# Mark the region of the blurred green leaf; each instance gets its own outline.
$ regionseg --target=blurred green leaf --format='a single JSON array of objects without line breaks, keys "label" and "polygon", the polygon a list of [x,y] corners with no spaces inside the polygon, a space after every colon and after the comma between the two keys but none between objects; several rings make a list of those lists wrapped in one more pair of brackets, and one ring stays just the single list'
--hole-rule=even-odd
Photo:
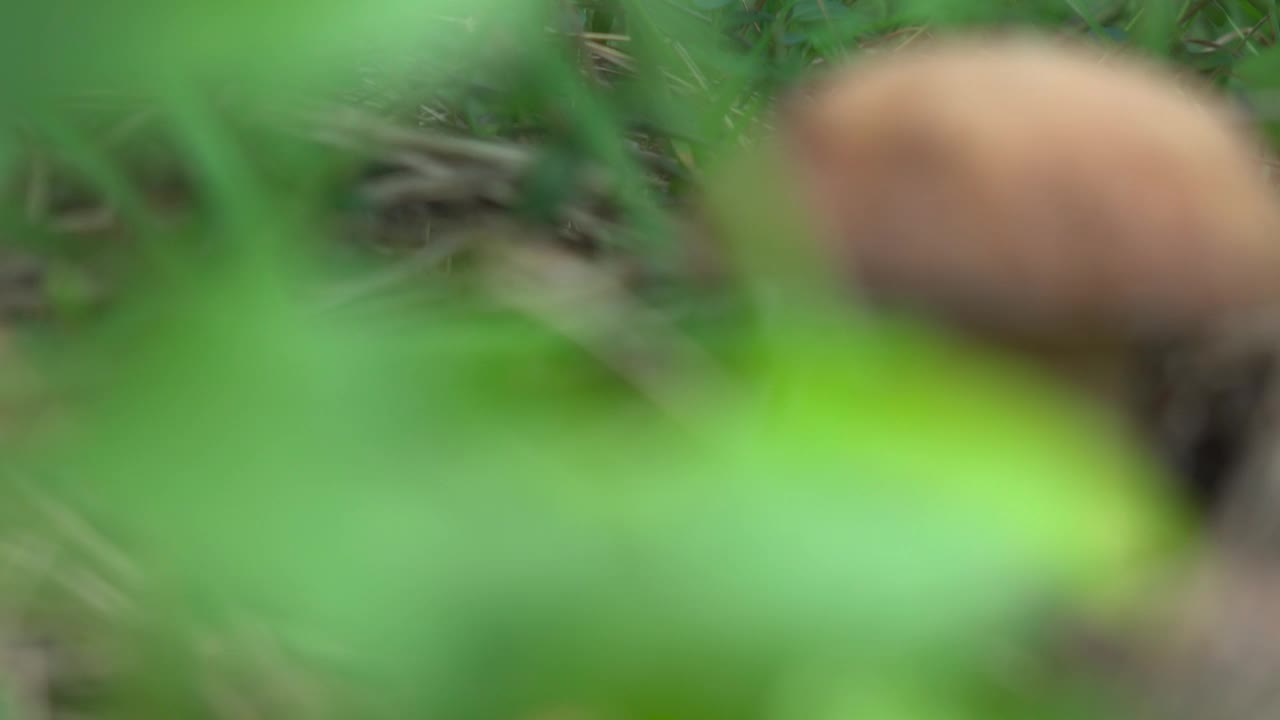
[{"label": "blurred green leaf", "polygon": [[1234,75],[1248,88],[1252,90],[1260,90],[1280,87],[1280,47],[1275,47],[1264,50],[1260,53],[1241,60],[1235,64]]},{"label": "blurred green leaf", "polygon": [[1141,4],[1141,16],[1137,18],[1133,36],[1137,44],[1149,53],[1163,57],[1169,54],[1174,44],[1173,39],[1177,36],[1178,4],[1171,0],[1145,0]]},{"label": "blurred green leaf", "polygon": [[[423,54],[422,48],[433,48],[439,61],[463,62],[480,48],[493,42],[495,34],[537,22],[537,5],[511,0],[432,0],[425,2],[386,0],[356,6],[332,0],[305,3],[292,0],[174,3],[151,0],[128,0],[108,6],[53,0],[44,3],[8,4],[0,14],[0,59],[9,70],[0,99],[10,111],[22,110],[26,102],[83,92],[154,93],[176,86],[232,84],[238,91],[278,91],[297,85],[323,83],[328,76],[374,58],[392,58],[402,66]],[[501,28],[492,22],[501,16]]]},{"label": "blurred green leaf", "polygon": [[125,325],[89,357],[113,356],[114,367],[97,369],[100,393],[75,442],[51,458],[65,481],[49,489],[129,539],[182,597],[255,608],[299,642],[342,648],[343,665],[400,707],[459,717],[509,716],[570,703],[634,714],[760,717],[777,683],[804,667],[866,683],[872,704],[880,681],[922,682],[981,660],[999,629],[1021,621],[1047,591],[1067,595],[1134,577],[1160,528],[1153,498],[1139,492],[1145,471],[1092,419],[1062,414],[1063,402],[985,360],[913,332],[803,321],[763,354],[739,401],[708,405],[697,427],[680,427],[655,412],[584,395],[559,341],[531,324],[468,311],[403,322],[359,323],[298,313],[287,288],[233,275],[177,294]]},{"label": "blurred green leaf", "polygon": [[854,14],[850,8],[834,0],[801,0],[792,7],[791,16],[793,20],[801,22],[828,22],[842,19]]}]

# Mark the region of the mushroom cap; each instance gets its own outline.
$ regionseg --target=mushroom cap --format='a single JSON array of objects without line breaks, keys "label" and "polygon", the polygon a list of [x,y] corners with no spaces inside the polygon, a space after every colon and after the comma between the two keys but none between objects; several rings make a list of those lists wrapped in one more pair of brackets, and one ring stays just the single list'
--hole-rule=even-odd
[{"label": "mushroom cap", "polygon": [[1026,36],[950,38],[908,50],[867,58],[827,74],[810,95],[785,104],[779,117],[783,158],[798,179],[799,197],[814,210],[816,228],[859,288],[872,298],[989,331],[1033,338],[1099,336],[1114,339],[1149,333],[1162,338],[1213,325],[1232,313],[1257,311],[1280,297],[1280,208],[1265,180],[1260,141],[1247,132],[1242,118],[1206,88],[1185,83],[1156,63],[1122,55],[1103,56],[1102,49]]}]

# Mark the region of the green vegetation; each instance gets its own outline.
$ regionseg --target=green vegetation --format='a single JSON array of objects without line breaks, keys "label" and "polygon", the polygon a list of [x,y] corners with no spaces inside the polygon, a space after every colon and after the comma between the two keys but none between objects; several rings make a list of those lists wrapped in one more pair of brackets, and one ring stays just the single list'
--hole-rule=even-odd
[{"label": "green vegetation", "polygon": [[[710,169],[761,134],[771,102],[817,62],[898,45],[949,26],[1024,23],[1141,47],[1208,74],[1270,122],[1280,70],[1275,2],[868,0],[602,0],[555,3],[441,0],[72,3],[50,0],[0,10],[0,169],[0,309],[7,315],[0,374],[0,716],[392,718],[1070,718],[1125,717],[1125,696],[1097,666],[1061,670],[1054,649],[1073,621],[1116,621],[1176,557],[1183,530],[1158,472],[1096,411],[1022,367],[929,329],[860,317],[807,273],[759,272],[731,290],[708,292],[676,270],[686,251],[677,220]],[[768,181],[717,193],[760,235],[793,233]],[[619,267],[632,282],[620,285],[599,269]]]}]

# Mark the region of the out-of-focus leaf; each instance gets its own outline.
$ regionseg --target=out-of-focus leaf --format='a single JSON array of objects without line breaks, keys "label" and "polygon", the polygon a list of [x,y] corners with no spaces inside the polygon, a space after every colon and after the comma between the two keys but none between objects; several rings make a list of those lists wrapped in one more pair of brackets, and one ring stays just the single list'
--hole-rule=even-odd
[{"label": "out-of-focus leaf", "polygon": [[[53,0],[49,2],[6,5],[0,13],[0,64],[4,86],[0,101],[16,112],[34,98],[56,98],[72,92],[160,93],[175,85],[205,84],[233,86],[240,90],[267,90],[326,81],[326,76],[373,59],[392,58],[402,66],[432,52],[439,61],[463,62],[482,45],[491,48],[512,30],[535,23],[535,4],[504,0],[431,0],[424,2],[385,0],[357,5],[329,0],[302,3],[291,0],[171,3],[154,0],[127,0],[107,6]],[[495,29],[493,18],[501,16],[504,30]]]},{"label": "out-of-focus leaf", "polygon": [[1273,47],[1251,56],[1245,58],[1236,63],[1234,71],[1235,76],[1249,89],[1259,90],[1280,87],[1280,48]]},{"label": "out-of-focus leaf", "polygon": [[1178,27],[1179,4],[1171,0],[1146,0],[1142,4],[1142,15],[1137,20],[1133,36],[1138,45],[1150,53],[1160,56],[1167,56],[1173,46],[1172,40],[1176,35]]},{"label": "out-of-focus leaf", "polygon": [[803,0],[792,7],[791,16],[793,20],[800,22],[825,22],[841,20],[849,16],[853,13],[852,9],[845,5],[834,0]]},{"label": "out-of-focus leaf", "polygon": [[1046,594],[1066,598],[1140,568],[1135,559],[1159,534],[1158,515],[1138,489],[1144,473],[1090,419],[1063,415],[1057,400],[975,356],[908,332],[797,319],[795,333],[771,337],[739,400],[709,405],[694,427],[675,425],[637,399],[593,398],[576,379],[587,362],[537,326],[477,309],[355,324],[299,311],[287,286],[234,275],[178,293],[117,329],[97,352],[112,355],[80,433],[52,457],[63,481],[47,488],[126,539],[172,596],[189,598],[195,608],[250,607],[301,646],[339,648],[335,664],[395,711],[467,717],[516,716],[557,708],[703,717],[763,717],[795,672],[819,672],[867,688],[855,704],[877,708],[891,684],[945,678],[995,652],[994,638],[1018,625]]}]

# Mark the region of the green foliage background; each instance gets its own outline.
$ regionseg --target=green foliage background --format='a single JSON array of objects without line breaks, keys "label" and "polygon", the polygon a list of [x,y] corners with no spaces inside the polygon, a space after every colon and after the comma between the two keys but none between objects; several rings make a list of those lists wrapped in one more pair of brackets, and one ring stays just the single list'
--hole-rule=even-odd
[{"label": "green foliage background", "polygon": [[[686,292],[647,301],[709,362],[646,381],[619,369],[566,329],[600,308],[588,292],[545,315],[450,273],[381,302],[326,310],[315,298],[365,264],[327,243],[335,193],[361,159],[308,141],[295,124],[322,96],[376,94],[384,114],[411,124],[423,96],[445,104],[451,129],[476,136],[537,138],[540,173],[527,202],[534,214],[564,196],[566,169],[599,163],[614,178],[626,227],[618,250],[661,270],[678,249],[670,207],[766,120],[769,101],[814,64],[950,26],[1028,23],[1137,46],[1204,71],[1269,121],[1279,23],[1274,3],[676,0],[557,3],[486,0],[163,3],[128,0],[94,7],[52,0],[0,9],[0,165],[18,175],[35,145],[118,212],[134,241],[105,250],[47,231],[7,200],[0,219],[4,240],[51,263],[54,319],[15,330],[3,388],[5,404],[48,421],[6,439],[0,507],[0,616],[65,637],[90,656],[107,658],[104,686],[82,703],[93,716],[146,717],[1093,718],[1124,707],[1104,686],[1046,666],[1047,621],[1069,612],[1112,618],[1178,557],[1182,528],[1159,474],[1108,419],[1026,369],[931,330],[857,315],[802,269],[753,274],[732,312],[688,314],[705,300]],[[724,210],[764,244],[790,233],[776,186],[748,182],[718,189]],[[138,185],[156,147],[170,153],[190,182],[194,213],[173,222],[156,211]],[[100,131],[132,102],[149,108],[157,128],[145,147],[105,148]],[[120,282],[107,310],[86,301],[79,261],[111,254]],[[656,191],[627,145],[637,136],[674,168],[670,187]]]}]

